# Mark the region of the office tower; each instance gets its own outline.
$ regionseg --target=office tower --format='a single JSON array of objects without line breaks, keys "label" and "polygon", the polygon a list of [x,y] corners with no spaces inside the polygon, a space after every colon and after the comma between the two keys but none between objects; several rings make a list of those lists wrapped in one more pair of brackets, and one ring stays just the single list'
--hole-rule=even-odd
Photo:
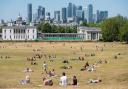
[{"label": "office tower", "polygon": [[99,23],[100,21],[100,11],[98,9],[96,12],[96,23]]},{"label": "office tower", "polygon": [[76,17],[76,12],[77,8],[75,4],[73,4],[73,17]]},{"label": "office tower", "polygon": [[66,8],[62,8],[62,22],[65,23],[67,22],[67,9]]},{"label": "office tower", "polygon": [[38,15],[38,20],[41,21],[45,20],[45,8],[41,6],[39,6],[37,11]]},{"label": "office tower", "polygon": [[97,19],[96,14],[93,14],[93,22],[96,23],[97,21]]},{"label": "office tower", "polygon": [[72,3],[69,3],[68,8],[68,16],[69,18],[73,16],[73,7]]},{"label": "office tower", "polygon": [[87,8],[87,22],[89,23],[93,23],[93,8],[92,4],[89,4]]},{"label": "office tower", "polygon": [[45,20],[51,20],[50,13],[51,12],[46,12],[46,16]]},{"label": "office tower", "polygon": [[37,22],[38,20],[38,14],[36,13],[34,14],[33,15],[33,22]]},{"label": "office tower", "polygon": [[76,10],[76,20],[77,18],[76,22],[79,23],[82,19],[83,11],[81,10]]},{"label": "office tower", "polygon": [[87,18],[88,14],[87,12],[87,8],[88,7],[84,8],[84,21],[87,22]]},{"label": "office tower", "polygon": [[97,18],[97,21],[96,22],[98,23],[103,21],[108,18],[108,11],[101,11],[97,10],[97,16],[96,14]]},{"label": "office tower", "polygon": [[59,22],[60,22],[60,11],[55,11],[54,14],[54,21]]},{"label": "office tower", "polygon": [[27,17],[27,21],[28,23],[32,22],[32,4],[30,2],[27,7],[27,14],[28,12]]},{"label": "office tower", "polygon": [[78,6],[77,9],[78,10],[82,10],[82,6]]}]

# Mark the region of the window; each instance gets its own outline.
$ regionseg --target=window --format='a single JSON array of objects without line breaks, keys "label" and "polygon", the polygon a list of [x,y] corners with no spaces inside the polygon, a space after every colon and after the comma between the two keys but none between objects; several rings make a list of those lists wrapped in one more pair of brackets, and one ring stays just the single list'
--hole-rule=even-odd
[{"label": "window", "polygon": [[6,33],[6,30],[3,31]]},{"label": "window", "polygon": [[33,34],[35,31],[36,30],[33,30]]},{"label": "window", "polygon": [[11,29],[10,32],[11,34]]},{"label": "window", "polygon": [[6,35],[4,38],[6,39]]},{"label": "window", "polygon": [[29,34],[29,29],[28,32]]},{"label": "window", "polygon": [[34,40],[34,36],[33,34],[33,38]]}]

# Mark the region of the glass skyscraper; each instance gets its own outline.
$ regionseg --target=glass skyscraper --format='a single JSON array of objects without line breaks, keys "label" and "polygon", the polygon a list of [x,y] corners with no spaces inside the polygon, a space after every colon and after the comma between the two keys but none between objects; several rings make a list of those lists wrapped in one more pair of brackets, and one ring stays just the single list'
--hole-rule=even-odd
[{"label": "glass skyscraper", "polygon": [[41,6],[39,6],[37,11],[38,15],[38,20],[41,21],[45,20],[45,8]]},{"label": "glass skyscraper", "polygon": [[68,17],[72,17],[73,15],[73,4],[71,3],[69,3],[68,8]]},{"label": "glass skyscraper", "polygon": [[93,23],[93,5],[91,4],[89,4],[87,8],[87,22],[89,23]]},{"label": "glass skyscraper", "polygon": [[67,22],[67,9],[66,8],[62,8],[62,22],[65,23]]},{"label": "glass skyscraper", "polygon": [[32,4],[30,2],[27,7],[27,20],[29,23],[32,22]]},{"label": "glass skyscraper", "polygon": [[54,14],[54,21],[59,22],[60,22],[60,11],[55,11]]}]

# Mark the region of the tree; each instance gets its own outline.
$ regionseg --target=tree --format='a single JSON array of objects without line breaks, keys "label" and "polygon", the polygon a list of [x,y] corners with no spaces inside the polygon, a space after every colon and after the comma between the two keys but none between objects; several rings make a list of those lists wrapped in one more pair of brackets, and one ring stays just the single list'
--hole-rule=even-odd
[{"label": "tree", "polygon": [[127,45],[128,43],[128,20],[127,22],[120,30],[120,40],[122,41],[126,41]]},{"label": "tree", "polygon": [[109,42],[115,41],[119,41],[120,39],[119,40],[119,35],[120,33],[119,32],[121,28],[122,26],[123,28],[123,26],[126,22],[127,21],[126,18],[125,18],[121,16],[117,16],[106,20],[101,24],[102,32],[102,37],[104,41],[111,41]]},{"label": "tree", "polygon": [[88,22],[83,22],[79,25],[81,26],[85,26],[87,27],[90,26],[86,23]]},{"label": "tree", "polygon": [[75,26],[73,27],[61,26],[51,25],[48,23],[40,23],[37,27],[38,31],[42,32],[43,33],[77,33],[77,28]]}]

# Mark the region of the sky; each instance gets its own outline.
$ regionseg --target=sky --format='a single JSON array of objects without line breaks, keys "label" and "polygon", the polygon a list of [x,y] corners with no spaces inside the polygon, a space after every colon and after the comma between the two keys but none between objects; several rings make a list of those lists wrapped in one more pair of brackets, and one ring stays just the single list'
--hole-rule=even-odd
[{"label": "sky", "polygon": [[69,2],[71,2],[77,5],[82,5],[84,9],[88,4],[93,4],[94,12],[95,14],[96,12],[96,10],[108,10],[109,14],[109,17],[111,17],[115,16],[119,14],[123,16],[128,17],[128,0],[0,0],[0,20],[3,19],[6,21],[8,21],[12,19],[15,20],[19,14],[20,12],[20,15],[24,18],[22,19],[26,19],[27,15],[27,5],[28,3],[32,3],[33,7],[33,13],[35,13],[39,5],[43,6],[44,7],[45,7],[47,12],[51,12],[51,13],[53,17],[53,12],[56,10],[61,10],[62,7],[67,7]]}]

